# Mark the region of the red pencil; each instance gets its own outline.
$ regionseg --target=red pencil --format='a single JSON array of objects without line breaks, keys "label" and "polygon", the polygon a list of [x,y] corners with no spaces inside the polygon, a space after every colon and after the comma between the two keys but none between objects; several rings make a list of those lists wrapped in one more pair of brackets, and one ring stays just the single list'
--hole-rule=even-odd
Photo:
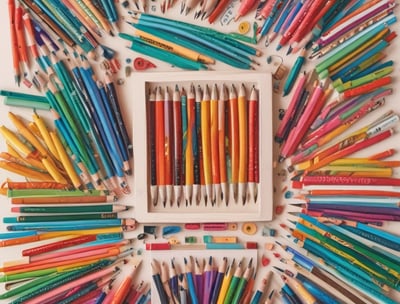
[{"label": "red pencil", "polygon": [[293,36],[296,31],[306,16],[310,8],[314,1],[306,1],[303,5],[298,13],[290,25],[286,30],[281,39],[277,47],[277,50],[280,50],[282,46],[289,42],[289,41]]},{"label": "red pencil", "polygon": [[220,0],[217,5],[214,9],[213,11],[208,18],[209,23],[212,24],[224,10],[231,0]]},{"label": "red pencil", "polygon": [[304,186],[311,185],[361,185],[365,186],[369,185],[378,186],[400,186],[400,179],[396,178],[384,177],[373,177],[375,178],[366,177],[342,176],[305,176],[301,179]]},{"label": "red pencil", "polygon": [[387,76],[382,78],[381,78],[361,86],[351,89],[346,90],[343,94],[343,97],[346,99],[354,97],[371,92],[375,90],[391,83],[392,82],[392,78],[391,76]]},{"label": "red pencil", "polygon": [[372,145],[381,141],[389,137],[393,134],[393,130],[390,129],[372,137],[363,140],[357,143],[339,151],[331,155],[308,167],[305,171],[304,175],[307,175],[307,173],[316,170],[325,166],[333,161],[344,157],[361,150]]},{"label": "red pencil", "polygon": [[393,197],[400,197],[400,192],[393,191],[377,190],[372,190],[364,189],[366,190],[348,189],[313,189],[315,190],[310,190],[306,195],[323,196],[372,196]]},{"label": "red pencil", "polygon": [[56,250],[85,243],[88,242],[94,241],[98,238],[97,237],[96,235],[84,235],[80,236],[63,240],[54,242],[40,246],[34,247],[27,249],[23,250],[22,253],[23,256],[32,256],[37,255]]}]

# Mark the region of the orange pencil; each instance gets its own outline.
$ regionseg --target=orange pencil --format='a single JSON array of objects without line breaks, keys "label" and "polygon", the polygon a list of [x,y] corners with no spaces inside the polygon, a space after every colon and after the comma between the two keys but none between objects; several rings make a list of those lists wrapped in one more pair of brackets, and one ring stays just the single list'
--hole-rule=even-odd
[{"label": "orange pencil", "polygon": [[138,257],[134,257],[129,261],[128,265],[124,265],[124,267],[131,267],[130,271],[129,272],[125,278],[118,287],[115,292],[113,298],[110,303],[111,304],[116,304],[123,303],[129,292],[132,284],[133,278],[134,275],[142,260]]},{"label": "orange pencil", "polygon": [[[48,232],[41,234],[34,235],[25,237],[22,237],[0,241],[0,247],[4,247],[23,244],[44,240],[71,235],[72,233],[71,231],[56,231],[52,232]],[[110,228],[91,229],[85,230],[77,230],[73,231],[73,236],[74,235],[88,235],[92,234],[113,233],[120,233],[124,231],[124,227],[112,227]]]},{"label": "orange pencil", "polygon": [[238,104],[238,100],[236,90],[232,84],[229,95],[229,111],[228,109],[229,117],[229,146],[231,162],[231,186],[233,195],[235,202],[237,202],[238,196],[239,169],[240,142],[239,141],[239,121]]},{"label": "orange pencil", "polygon": [[21,73],[19,63],[20,63],[20,59],[18,49],[18,45],[16,29],[15,22],[15,1],[13,0],[9,0],[8,3],[9,16],[10,26],[11,44],[12,50],[13,63],[14,73],[15,82],[19,85],[20,85],[21,77]]},{"label": "orange pencil", "polygon": [[32,56],[40,66],[40,56],[38,48],[35,41],[35,32],[33,28],[31,19],[29,13],[25,13],[22,17],[22,19],[24,22],[24,26],[26,30],[27,35],[26,38],[27,45]]},{"label": "orange pencil", "polygon": [[227,95],[228,96],[226,87],[223,83],[219,96],[218,105],[218,140],[219,162],[220,166],[219,171],[221,187],[221,199],[225,201],[226,206],[229,201],[229,194],[227,181],[226,152],[226,132],[225,128]]},{"label": "orange pencil", "polygon": [[259,141],[259,128],[258,124],[259,116],[258,101],[257,90],[253,87],[251,92],[249,101],[248,106],[248,144],[249,148],[248,153],[248,168],[247,172],[248,186],[249,199],[255,202],[257,201],[257,194],[259,174],[258,166],[259,160],[259,149],[258,145]]},{"label": "orange pencil", "polygon": [[211,160],[212,172],[213,194],[213,198],[212,202],[217,203],[221,198],[220,171],[219,150],[219,128],[218,105],[219,107],[218,92],[217,85],[215,84],[212,89],[211,96],[210,108],[211,124]]},{"label": "orange pencil", "polygon": [[25,73],[29,73],[29,59],[25,37],[23,22],[23,18],[22,17],[24,13],[24,12],[23,8],[19,5],[19,1],[17,6],[15,10],[15,28],[17,41],[18,49],[19,54],[21,63],[23,64]]},{"label": "orange pencil", "polygon": [[352,145],[328,156],[322,159],[308,167],[305,171],[305,176],[309,172],[316,170],[323,167],[336,160],[356,152],[364,148],[368,147],[381,141],[389,137],[393,134],[393,129],[388,129],[390,130],[385,131],[374,136],[363,140]]},{"label": "orange pencil", "polygon": [[392,156],[396,152],[395,149],[387,149],[389,150],[382,151],[368,157],[368,159],[373,160],[379,160]]},{"label": "orange pencil", "polygon": [[155,139],[156,161],[156,178],[159,191],[159,196],[164,207],[166,204],[166,191],[165,184],[166,186],[165,177],[165,155],[164,148],[165,142],[164,138],[165,134],[164,127],[164,100],[161,93],[161,88],[157,87],[156,91],[155,114],[155,125],[156,123],[155,132]]},{"label": "orange pencil", "polygon": [[239,188],[239,197],[241,197],[243,205],[246,203],[247,184],[248,164],[248,124],[247,103],[246,90],[244,84],[241,84],[239,91],[238,102],[238,110],[239,144],[239,170],[238,174]]}]

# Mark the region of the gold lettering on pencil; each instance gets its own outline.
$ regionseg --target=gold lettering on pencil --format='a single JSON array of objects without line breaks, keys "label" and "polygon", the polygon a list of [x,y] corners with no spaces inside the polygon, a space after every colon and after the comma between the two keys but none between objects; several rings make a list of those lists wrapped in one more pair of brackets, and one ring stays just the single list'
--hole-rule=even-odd
[{"label": "gold lettering on pencil", "polygon": [[140,36],[140,38],[146,42],[147,42],[157,47],[170,51],[174,50],[173,49],[172,47],[162,43],[163,42],[156,41],[152,39],[146,37]]}]

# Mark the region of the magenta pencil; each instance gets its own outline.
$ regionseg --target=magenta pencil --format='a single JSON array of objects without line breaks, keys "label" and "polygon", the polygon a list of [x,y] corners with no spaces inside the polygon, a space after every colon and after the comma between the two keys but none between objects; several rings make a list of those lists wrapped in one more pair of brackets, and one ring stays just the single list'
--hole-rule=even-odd
[{"label": "magenta pencil", "polygon": [[372,206],[372,207],[368,206],[350,205],[340,205],[332,203],[325,204],[307,204],[307,210],[316,211],[327,211],[336,210],[352,212],[359,213],[367,215],[369,214],[380,215],[387,215],[396,216],[400,217],[400,208],[396,208],[384,207],[384,208]]},{"label": "magenta pencil", "polygon": [[212,256],[210,256],[208,261],[206,264],[204,271],[203,277],[204,287],[203,291],[204,291],[202,302],[204,304],[210,303],[210,299],[212,294],[213,278],[212,272],[213,264],[213,260]]},{"label": "magenta pencil", "polygon": [[[346,216],[357,217],[361,219],[371,220],[378,221],[400,221],[400,216],[396,215],[380,214],[365,213],[354,211],[341,210],[327,209],[320,209],[314,211],[321,212],[328,216]],[[312,211],[314,210],[309,210]]]}]

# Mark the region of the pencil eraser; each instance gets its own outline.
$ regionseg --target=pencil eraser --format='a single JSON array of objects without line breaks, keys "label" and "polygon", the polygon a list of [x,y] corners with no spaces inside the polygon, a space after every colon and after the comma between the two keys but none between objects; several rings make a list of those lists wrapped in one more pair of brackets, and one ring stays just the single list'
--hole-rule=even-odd
[{"label": "pencil eraser", "polygon": [[227,224],[225,223],[205,223],[203,226],[203,230],[208,231],[220,231],[227,230]]},{"label": "pencil eraser", "polygon": [[200,229],[201,225],[198,223],[186,223],[184,226],[185,229],[193,230],[197,230]]},{"label": "pencil eraser", "polygon": [[292,181],[292,188],[295,189],[302,189],[302,182],[298,181]]},{"label": "pencil eraser", "polygon": [[258,243],[256,242],[246,242],[245,246],[247,250],[248,249],[257,249],[258,247]]},{"label": "pencil eraser", "polygon": [[146,250],[169,250],[170,248],[171,243],[146,243]]}]

